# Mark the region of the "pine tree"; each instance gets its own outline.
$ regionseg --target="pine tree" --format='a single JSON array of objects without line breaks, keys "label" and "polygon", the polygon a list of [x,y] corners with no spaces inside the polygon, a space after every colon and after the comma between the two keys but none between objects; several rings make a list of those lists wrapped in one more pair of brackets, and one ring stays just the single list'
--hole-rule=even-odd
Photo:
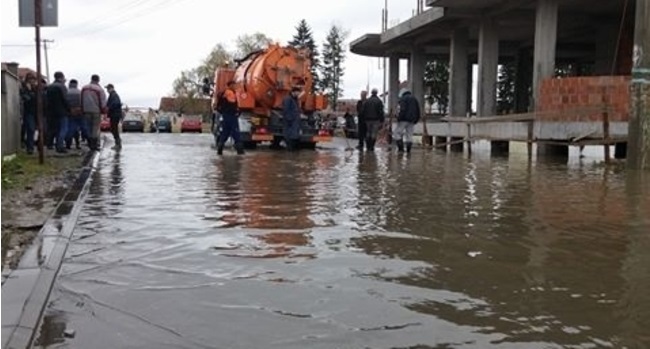
[{"label": "pine tree", "polygon": [[424,76],[425,84],[429,89],[428,101],[432,104],[436,104],[438,113],[442,115],[446,115],[449,104],[449,64],[445,61],[434,60],[434,61],[427,62],[425,69],[425,74]]},{"label": "pine tree", "polygon": [[310,69],[313,77],[312,92],[315,92],[320,85],[320,80],[318,75],[318,71],[320,67],[319,53],[315,43],[311,29],[306,20],[302,19],[296,27],[297,32],[293,37],[293,38],[288,44],[293,47],[300,49],[307,49],[310,53],[309,57],[311,62],[311,66]]},{"label": "pine tree", "polygon": [[331,106],[335,110],[338,99],[344,93],[340,86],[344,72],[343,64],[345,59],[345,51],[343,47],[348,34],[347,32],[337,25],[333,25],[330,30],[323,45],[322,55],[323,59],[323,63],[321,66],[320,85],[321,89],[328,97]]},{"label": "pine tree", "polygon": [[513,62],[509,62],[499,67],[497,86],[497,114],[506,114],[515,110],[515,90],[516,66]]}]

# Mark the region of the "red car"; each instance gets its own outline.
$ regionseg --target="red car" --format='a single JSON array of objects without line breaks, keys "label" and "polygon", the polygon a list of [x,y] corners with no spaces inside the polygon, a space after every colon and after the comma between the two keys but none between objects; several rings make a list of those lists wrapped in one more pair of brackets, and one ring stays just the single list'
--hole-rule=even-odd
[{"label": "red car", "polygon": [[100,123],[100,131],[105,132],[110,131],[110,121],[108,117],[104,116],[102,116],[102,119]]},{"label": "red car", "polygon": [[186,117],[188,116],[184,117],[181,123],[181,133],[188,132],[194,132],[201,133],[202,131],[202,121],[200,117]]}]

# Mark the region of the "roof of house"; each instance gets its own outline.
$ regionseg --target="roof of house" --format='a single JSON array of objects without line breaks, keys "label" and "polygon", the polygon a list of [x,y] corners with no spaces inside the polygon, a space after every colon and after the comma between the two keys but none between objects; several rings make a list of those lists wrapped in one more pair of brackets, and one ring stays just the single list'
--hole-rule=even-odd
[{"label": "roof of house", "polygon": [[203,114],[211,112],[211,100],[205,98],[193,99],[182,97],[162,97],[160,101],[159,110],[161,112],[173,112],[187,114]]},{"label": "roof of house", "polygon": [[[37,75],[36,71],[26,67],[18,67],[18,79],[23,80],[25,76],[29,73],[33,74],[35,76]],[[2,70],[5,70],[10,71],[10,69],[8,69],[8,65],[12,63],[8,62],[2,62],[1,64]],[[47,81],[47,77],[42,74],[41,73],[41,77]]]}]

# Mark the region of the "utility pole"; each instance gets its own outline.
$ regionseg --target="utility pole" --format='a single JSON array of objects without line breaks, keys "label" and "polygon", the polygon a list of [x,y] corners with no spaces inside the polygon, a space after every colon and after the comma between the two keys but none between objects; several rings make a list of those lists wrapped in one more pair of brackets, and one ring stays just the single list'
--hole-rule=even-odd
[{"label": "utility pole", "polygon": [[[386,71],[387,65],[387,58],[383,56],[382,60],[383,82],[383,91],[382,98],[385,106],[387,102],[387,70]],[[388,25],[387,26],[388,20],[388,0],[385,0],[384,4],[384,8],[382,12],[382,33],[387,31]]]},{"label": "utility pole", "polygon": [[43,44],[45,59],[46,71],[46,75],[49,82],[50,76],[49,66],[48,51],[48,43],[54,43],[54,40],[42,39]]},{"label": "utility pole", "polygon": [[636,0],[635,36],[634,41],[631,93],[630,97],[631,101],[631,110],[628,131],[628,154],[627,165],[629,169],[640,170],[650,170],[650,32],[650,0]]},{"label": "utility pole", "polygon": [[40,28],[42,24],[42,1],[38,0],[34,0],[35,8],[34,27],[35,25],[36,55],[37,83],[37,113],[38,141],[39,163],[44,164],[44,146],[43,123],[43,88],[41,68],[41,45]]}]

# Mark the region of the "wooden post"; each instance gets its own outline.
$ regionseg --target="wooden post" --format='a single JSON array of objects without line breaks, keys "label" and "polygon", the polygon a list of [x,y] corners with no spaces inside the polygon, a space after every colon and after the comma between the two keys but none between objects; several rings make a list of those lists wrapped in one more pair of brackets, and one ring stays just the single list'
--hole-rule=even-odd
[{"label": "wooden post", "polygon": [[610,145],[610,125],[609,120],[607,100],[606,99],[607,87],[603,85],[602,90],[602,94],[601,98],[602,104],[602,115],[603,129],[604,147],[604,151],[605,163],[608,164],[611,162]]},{"label": "wooden post", "polygon": [[533,146],[534,136],[534,121],[529,121],[527,127],[528,125],[527,134],[527,149],[528,161],[532,161]]}]

